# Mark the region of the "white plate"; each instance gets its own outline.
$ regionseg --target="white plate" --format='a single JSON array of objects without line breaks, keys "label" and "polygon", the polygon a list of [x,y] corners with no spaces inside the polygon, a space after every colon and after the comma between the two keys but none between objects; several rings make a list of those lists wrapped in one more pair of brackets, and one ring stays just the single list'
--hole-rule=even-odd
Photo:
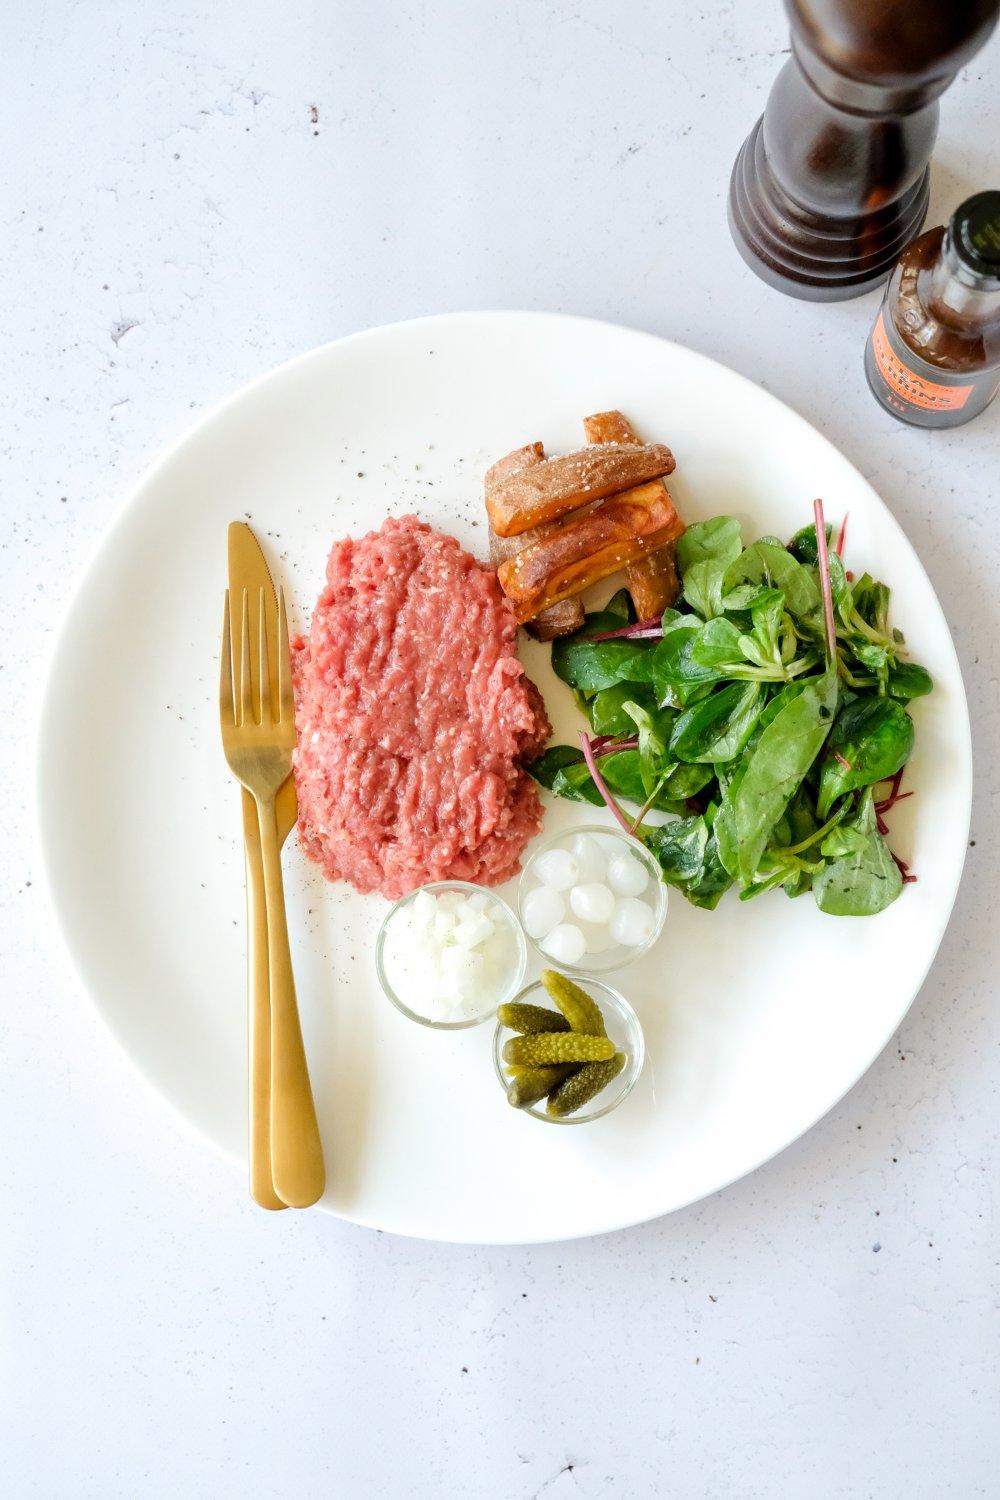
[{"label": "white plate", "polygon": [[[921,877],[885,915],[869,920],[837,920],[777,893],[744,906],[731,896],[712,914],[673,899],[664,938],[648,958],[613,977],[639,1010],[649,1048],[646,1072],[622,1109],[590,1127],[559,1131],[510,1111],[491,1071],[489,1026],[444,1036],[410,1024],[376,990],[371,945],[387,904],[323,882],[290,841],[286,854],[299,997],[328,1161],[327,1210],[362,1224],[445,1241],[531,1242],[590,1234],[645,1220],[696,1200],[751,1170],[804,1132],[862,1075],[906,1013],[936,952],[956,894],[966,846],[971,784],[969,726],[963,684],[945,620],[923,569],[897,524],[860,474],[797,415],[743,378],[684,347],[610,325],[550,315],[498,313],[446,316],[371,331],[315,351],[254,383],[205,420],[152,470],[107,534],[73,601],[52,662],[39,737],[40,828],[54,902],[75,963],[107,1023],[147,1079],[224,1153],[244,1161],[243,894],[238,796],[222,761],[216,716],[217,655],[229,519],[250,518],[303,623],[319,590],[331,541],[411,510],[483,551],[481,476],[490,459],[537,436],[554,452],[580,446],[583,414],[618,405],[644,435],[670,443],[679,463],[670,488],[688,521],[725,511],[741,516],[747,536],[790,533],[810,519],[813,495],[823,494],[831,520],[850,512],[848,565],[875,570],[893,586],[894,618],[937,681],[934,696],[915,705],[918,743],[907,783],[919,793],[893,813],[893,843]],[[549,672],[546,649],[529,645],[525,654],[563,739],[580,729],[569,693]],[[546,830],[595,816],[591,809],[552,803]]]}]

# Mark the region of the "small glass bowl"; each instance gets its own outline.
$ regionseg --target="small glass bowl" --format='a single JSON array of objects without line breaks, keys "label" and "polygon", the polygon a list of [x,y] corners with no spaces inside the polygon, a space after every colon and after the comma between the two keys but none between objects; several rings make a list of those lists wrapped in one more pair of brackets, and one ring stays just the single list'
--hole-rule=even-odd
[{"label": "small glass bowl", "polygon": [[[471,1028],[493,1018],[498,1007],[511,999],[522,983],[527,960],[527,948],[523,930],[511,908],[495,893],[476,884],[455,880],[427,884],[399,899],[390,910],[381,924],[375,943],[375,967],[380,986],[388,999],[408,1019],[432,1029],[451,1031]],[[395,990],[389,980],[385,969],[384,952],[386,938],[390,925],[400,912],[408,908],[422,891],[435,895],[455,890],[466,895],[476,893],[488,898],[485,910],[502,916],[508,927],[515,950],[510,980],[494,1002],[480,1014],[455,1020],[436,1019],[411,1008]]]},{"label": "small glass bowl", "polygon": [[[645,1051],[643,1031],[635,1011],[623,996],[602,982],[591,980],[586,988],[602,1011],[608,1036],[626,1056],[626,1064],[617,1077],[579,1111],[565,1116],[548,1115],[545,1099],[518,1111],[553,1125],[573,1125],[587,1123],[610,1113],[629,1095],[643,1069]],[[495,1071],[506,1096],[509,1081],[502,1057],[503,1046],[509,1038],[518,1034],[498,1021],[493,1038],[493,1058]],[[551,996],[538,980],[524,988],[515,998],[515,1003],[529,1003],[555,1010]]]},{"label": "small glass bowl", "polygon": [[[656,862],[639,840],[605,825],[580,825],[567,828],[537,846],[525,865],[519,881],[517,896],[518,916],[528,940],[546,963],[576,975],[594,975],[625,967],[649,951],[661,935],[668,910],[668,891]],[[536,873],[538,860],[551,849],[566,848],[579,835],[593,835],[612,854],[621,851],[629,853],[644,866],[651,880],[641,899],[647,899],[653,910],[653,928],[647,941],[637,946],[616,945],[602,952],[589,952],[576,964],[553,959],[528,932],[524,919],[524,902],[527,894],[541,884]],[[584,925],[574,916],[568,915],[566,920],[578,926]]]}]

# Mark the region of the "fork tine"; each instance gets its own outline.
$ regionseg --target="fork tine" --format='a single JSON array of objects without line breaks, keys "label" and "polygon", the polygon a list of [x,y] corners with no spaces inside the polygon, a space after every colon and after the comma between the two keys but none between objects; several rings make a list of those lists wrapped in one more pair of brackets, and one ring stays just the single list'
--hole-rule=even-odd
[{"label": "fork tine", "polygon": [[242,592],[242,638],[240,675],[241,693],[240,725],[247,725],[255,722],[253,696],[252,663],[250,638],[248,589],[244,588]]},{"label": "fork tine", "polygon": [[260,720],[262,724],[273,722],[273,714],[270,683],[265,596],[265,590],[262,586],[259,591],[259,684]]},{"label": "fork tine", "polygon": [[236,725],[236,717],[234,699],[234,686],[230,610],[230,596],[227,588],[225,593],[223,629],[220,662],[220,718],[224,724]]},{"label": "fork tine", "polygon": [[283,590],[279,587],[278,596],[278,677],[279,701],[279,722],[294,723],[294,702],[291,675],[291,662],[286,611]]}]

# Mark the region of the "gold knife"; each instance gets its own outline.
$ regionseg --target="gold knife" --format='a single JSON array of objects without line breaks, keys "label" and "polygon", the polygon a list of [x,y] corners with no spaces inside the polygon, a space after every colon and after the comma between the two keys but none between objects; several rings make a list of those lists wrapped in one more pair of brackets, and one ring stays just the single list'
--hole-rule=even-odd
[{"label": "gold knife", "polygon": [[[269,962],[261,845],[256,805],[250,793],[241,788],[246,868],[248,976],[249,1176],[250,1194],[261,1207],[278,1210],[286,1207],[273,1188],[270,1153],[270,1029]],[[259,639],[259,602],[263,588],[267,618],[268,673],[271,684],[277,683],[277,603],[273,582],[259,543],[251,528],[242,522],[232,522],[228,531],[228,569],[230,597],[241,598],[245,589],[249,607],[251,639]],[[276,811],[279,848],[296,823],[297,807],[294,779],[290,777],[276,795]]]}]

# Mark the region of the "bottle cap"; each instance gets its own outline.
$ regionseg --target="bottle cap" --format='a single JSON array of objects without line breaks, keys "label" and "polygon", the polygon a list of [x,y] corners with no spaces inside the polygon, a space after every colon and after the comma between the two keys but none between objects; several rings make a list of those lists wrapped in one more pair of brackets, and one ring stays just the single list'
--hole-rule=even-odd
[{"label": "bottle cap", "polygon": [[964,201],[954,213],[950,226],[950,236],[956,255],[964,267],[974,275],[977,285],[986,289],[1000,289],[1000,191],[988,190],[975,195]]}]

